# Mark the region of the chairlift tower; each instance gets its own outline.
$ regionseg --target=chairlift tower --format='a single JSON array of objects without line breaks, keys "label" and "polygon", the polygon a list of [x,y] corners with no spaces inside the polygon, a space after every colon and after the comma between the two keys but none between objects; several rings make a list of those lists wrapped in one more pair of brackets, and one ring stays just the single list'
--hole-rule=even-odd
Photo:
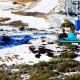
[{"label": "chairlift tower", "polygon": [[[80,0],[65,0],[66,8],[65,9],[67,13],[67,15],[71,20],[71,18],[74,19],[76,30],[80,30],[79,25],[80,27]],[[75,19],[76,19],[76,20],[75,21]]]},{"label": "chairlift tower", "polygon": [[74,16],[78,17],[76,16],[80,15],[80,0],[65,0],[66,8],[65,8],[67,13],[71,16],[73,17]]}]

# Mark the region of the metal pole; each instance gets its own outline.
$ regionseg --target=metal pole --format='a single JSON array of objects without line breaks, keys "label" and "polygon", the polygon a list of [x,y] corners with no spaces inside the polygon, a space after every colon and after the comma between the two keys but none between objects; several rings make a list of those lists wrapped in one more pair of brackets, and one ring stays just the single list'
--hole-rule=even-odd
[{"label": "metal pole", "polygon": [[67,16],[69,16],[68,13],[68,0],[66,1],[67,3],[66,4]]}]

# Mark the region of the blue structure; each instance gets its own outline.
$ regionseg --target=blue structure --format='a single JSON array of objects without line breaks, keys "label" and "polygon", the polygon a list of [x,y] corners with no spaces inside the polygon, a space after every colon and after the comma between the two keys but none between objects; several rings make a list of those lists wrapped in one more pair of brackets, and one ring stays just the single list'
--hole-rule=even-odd
[{"label": "blue structure", "polygon": [[37,36],[48,35],[45,33],[36,33],[38,34],[27,35],[29,34],[24,34],[20,35],[22,34],[18,35],[12,35],[8,36],[6,35],[0,36],[0,49],[9,48],[15,46],[21,45],[24,44],[30,40],[35,39],[33,36]]},{"label": "blue structure", "polygon": [[80,38],[59,38],[58,41],[60,43],[80,43]]},{"label": "blue structure", "polygon": [[[0,36],[0,49],[7,48],[20,45],[25,43],[32,39],[35,39],[29,35],[16,35],[14,36],[9,36],[11,38],[8,40],[3,40],[3,38],[4,36]],[[7,39],[8,36],[5,36]]]},{"label": "blue structure", "polygon": [[76,20],[75,23],[75,27],[76,31],[79,31],[80,29],[80,20]]}]

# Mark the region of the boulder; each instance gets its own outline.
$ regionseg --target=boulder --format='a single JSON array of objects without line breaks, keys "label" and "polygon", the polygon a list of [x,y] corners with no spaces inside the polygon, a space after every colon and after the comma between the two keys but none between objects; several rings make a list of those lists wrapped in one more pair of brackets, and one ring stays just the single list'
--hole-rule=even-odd
[{"label": "boulder", "polygon": [[44,53],[46,52],[46,48],[44,46],[40,46],[38,47],[39,53],[45,54]]},{"label": "boulder", "polygon": [[29,50],[31,50],[33,52],[35,49],[35,47],[33,46],[29,46]]},{"label": "boulder", "polygon": [[47,56],[52,57],[53,57],[54,53],[53,52],[49,52],[48,51]]},{"label": "boulder", "polygon": [[36,58],[40,58],[41,55],[39,53],[35,55]]}]

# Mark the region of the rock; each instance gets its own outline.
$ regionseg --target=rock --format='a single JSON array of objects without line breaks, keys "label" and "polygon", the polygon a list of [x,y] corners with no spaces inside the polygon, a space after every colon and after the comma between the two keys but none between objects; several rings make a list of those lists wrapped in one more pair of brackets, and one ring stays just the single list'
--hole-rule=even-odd
[{"label": "rock", "polygon": [[32,51],[34,54],[40,52],[38,50],[34,50]]},{"label": "rock", "polygon": [[14,4],[19,4],[16,2],[16,1],[12,3]]},{"label": "rock", "polygon": [[54,53],[52,52],[47,52],[47,56],[52,57],[53,57]]},{"label": "rock", "polygon": [[46,48],[44,46],[40,46],[38,47],[39,53],[45,54],[44,53],[46,52]]},{"label": "rock", "polygon": [[29,50],[31,50],[33,52],[35,49],[35,47],[33,46],[29,46]]},{"label": "rock", "polygon": [[41,55],[39,53],[35,55],[36,58],[40,58]]},{"label": "rock", "polygon": [[48,44],[54,44],[54,42],[48,42]]},{"label": "rock", "polygon": [[48,49],[46,49],[46,52],[54,52],[52,50]]},{"label": "rock", "polygon": [[63,52],[67,52],[69,50],[65,49],[67,50],[63,50]]},{"label": "rock", "polygon": [[3,31],[3,29],[0,29],[0,31]]},{"label": "rock", "polygon": [[25,42],[25,44],[32,44],[30,41],[29,42]]}]

